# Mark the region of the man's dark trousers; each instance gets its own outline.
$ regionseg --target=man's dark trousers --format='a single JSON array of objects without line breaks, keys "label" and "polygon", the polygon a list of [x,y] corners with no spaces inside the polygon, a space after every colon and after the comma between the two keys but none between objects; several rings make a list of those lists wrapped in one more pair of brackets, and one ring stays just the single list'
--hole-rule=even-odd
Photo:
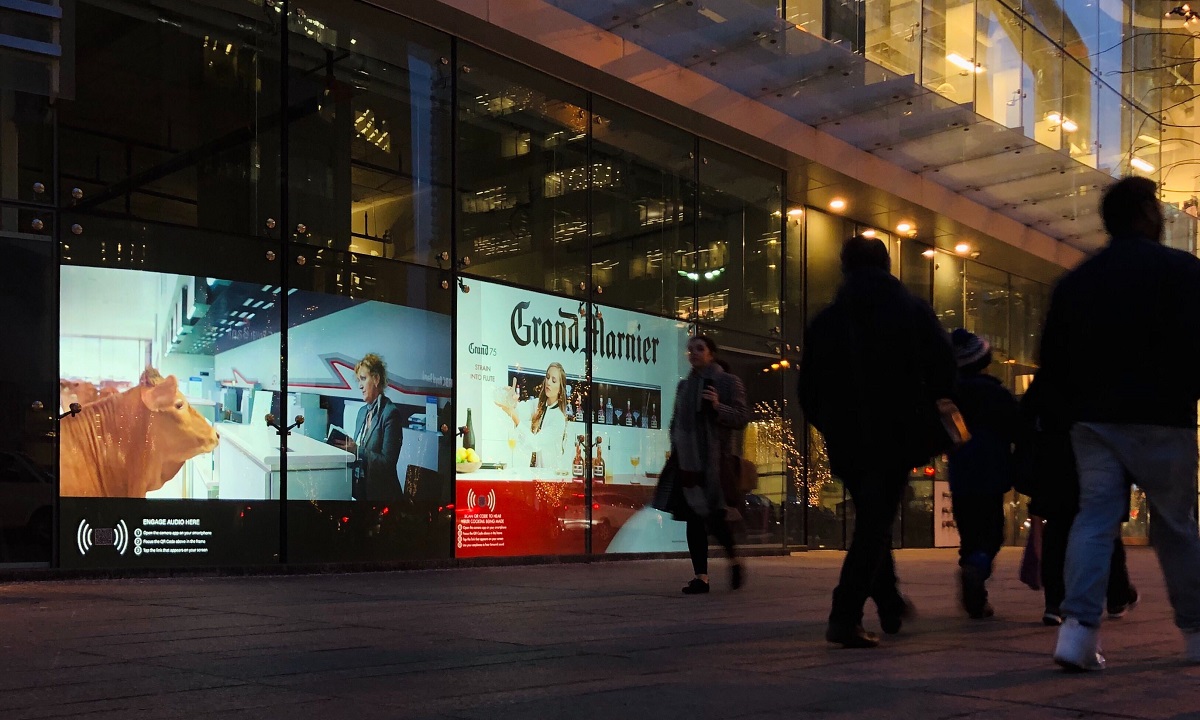
[{"label": "man's dark trousers", "polygon": [[894,523],[907,483],[909,468],[890,471],[866,471],[842,478],[854,504],[855,512],[854,533],[842,567],[838,586],[834,590],[830,623],[844,627],[855,627],[861,624],[865,602],[868,598],[873,599],[882,614],[897,614],[903,611],[904,602],[897,588],[897,580],[891,550]]}]

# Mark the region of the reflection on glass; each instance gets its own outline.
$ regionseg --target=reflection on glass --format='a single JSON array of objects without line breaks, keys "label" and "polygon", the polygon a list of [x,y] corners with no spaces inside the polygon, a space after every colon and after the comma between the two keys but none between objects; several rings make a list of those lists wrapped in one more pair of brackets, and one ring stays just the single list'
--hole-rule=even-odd
[{"label": "reflection on glass", "polygon": [[[93,210],[240,235],[259,235],[268,217],[278,218],[279,137],[277,119],[279,111],[278,33],[265,22],[261,3],[236,3],[205,7],[200,3],[96,3],[83,1],[73,4],[74,98],[58,105],[59,172],[67,188],[79,187],[83,197],[73,206],[79,211]],[[117,63],[116,58],[135,58],[136,62]]]},{"label": "reflection on glass", "polygon": [[623,169],[604,159],[589,164],[587,152],[588,118],[585,92],[466,45],[459,50],[457,150],[458,183],[459,255],[470,259],[469,272],[573,296],[588,279],[587,205],[589,182],[595,187],[620,189],[628,182]]},{"label": "reflection on glass", "polygon": [[289,45],[293,77],[290,89],[292,103],[316,109],[296,118],[289,129],[290,202],[294,216],[287,226],[295,241],[375,256],[434,265],[438,253],[449,249],[450,209],[450,68],[439,61],[450,54],[450,38],[394,15],[362,4],[317,0],[305,3],[302,15],[293,15]]},{"label": "reflection on glass", "polygon": [[974,101],[975,76],[989,70],[975,58],[975,0],[927,0],[923,3],[922,52],[922,85],[955,103],[966,104]]},{"label": "reflection on glass", "polygon": [[707,322],[728,323],[742,331],[763,334],[778,333],[780,324],[781,284],[782,171],[736,153],[702,143],[701,154],[697,246],[680,268],[695,286],[700,319]]},{"label": "reflection on glass", "polygon": [[976,59],[984,71],[976,74],[976,112],[1006,127],[1015,128],[1022,124],[1022,55],[1024,24],[1016,13],[999,0],[978,0]]},{"label": "reflection on glass", "polygon": [[593,260],[592,275],[594,284],[605,289],[606,299],[617,304],[662,315],[689,317],[697,284],[686,275],[691,269],[683,265],[693,246],[695,211],[695,142],[692,136],[601,98],[593,98],[592,157],[621,178],[621,182],[593,183],[591,190]]}]

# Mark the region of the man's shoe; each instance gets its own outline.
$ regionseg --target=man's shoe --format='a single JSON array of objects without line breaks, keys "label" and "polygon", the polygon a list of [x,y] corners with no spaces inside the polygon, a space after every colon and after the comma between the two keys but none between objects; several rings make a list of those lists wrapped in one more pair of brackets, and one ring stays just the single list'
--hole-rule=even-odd
[{"label": "man's shoe", "polygon": [[731,567],[730,583],[733,590],[738,590],[743,586],[745,577],[744,569],[741,563],[734,562]]},{"label": "man's shoe", "polygon": [[1054,661],[1068,671],[1079,672],[1104,669],[1106,659],[1100,654],[1099,639],[1099,629],[1082,625],[1074,618],[1067,618],[1059,629],[1056,648],[1053,657]]},{"label": "man's shoe", "polygon": [[877,635],[867,631],[860,625],[855,626],[841,625],[830,623],[827,628],[826,637],[827,642],[841,645],[845,648],[873,648],[879,645],[879,639]]},{"label": "man's shoe", "polygon": [[1200,663],[1200,630],[1185,632],[1184,636],[1186,648],[1186,660],[1190,663]]},{"label": "man's shoe", "polygon": [[1043,625],[1050,627],[1059,626],[1063,624],[1063,618],[1061,614],[1061,611],[1056,608],[1047,608],[1043,616],[1042,621]]},{"label": "man's shoe", "polygon": [[1136,589],[1131,586],[1127,601],[1123,603],[1111,603],[1107,604],[1108,618],[1117,619],[1124,617],[1129,610],[1136,608],[1140,601],[1140,594]]},{"label": "man's shoe", "polygon": [[880,608],[878,612],[881,628],[885,634],[894,635],[899,633],[904,622],[913,619],[916,615],[916,608],[908,597],[901,595],[899,607],[886,609]]},{"label": "man's shoe", "polygon": [[709,584],[697,578],[695,578],[682,588],[682,592],[685,594],[704,594],[710,592]]},{"label": "man's shoe", "polygon": [[994,616],[994,609],[986,600],[981,607],[971,609],[968,613],[969,618],[978,620],[990,618]]}]

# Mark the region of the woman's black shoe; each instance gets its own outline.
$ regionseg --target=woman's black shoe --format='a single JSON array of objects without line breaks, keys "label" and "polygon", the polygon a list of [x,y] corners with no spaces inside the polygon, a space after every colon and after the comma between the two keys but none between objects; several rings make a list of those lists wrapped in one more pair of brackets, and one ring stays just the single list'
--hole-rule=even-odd
[{"label": "woman's black shoe", "polygon": [[826,640],[831,643],[839,644],[846,648],[873,648],[879,645],[879,636],[865,630],[861,625],[854,626],[840,625],[830,623],[827,628]]},{"label": "woman's black shoe", "polygon": [[709,584],[697,578],[695,578],[682,588],[682,592],[685,594],[704,594],[710,592]]},{"label": "woman's black shoe", "polygon": [[904,622],[913,619],[916,614],[915,605],[906,597],[900,595],[900,603],[896,608],[889,607],[886,611],[880,608],[879,615],[881,628],[884,633],[891,635],[899,633]]}]

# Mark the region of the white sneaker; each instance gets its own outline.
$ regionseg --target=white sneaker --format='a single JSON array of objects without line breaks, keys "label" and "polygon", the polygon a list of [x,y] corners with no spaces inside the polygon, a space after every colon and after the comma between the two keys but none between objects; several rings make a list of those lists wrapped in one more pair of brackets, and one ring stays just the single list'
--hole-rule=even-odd
[{"label": "white sneaker", "polygon": [[[1100,670],[1105,667],[1105,660],[1100,652],[1099,637],[1099,629],[1082,625],[1074,618],[1067,618],[1059,629],[1056,648],[1053,657],[1056,663],[1069,671],[1081,671]],[[1197,649],[1200,650],[1200,640],[1197,640]]]},{"label": "white sneaker", "polygon": [[1184,633],[1186,648],[1186,660],[1190,663],[1200,663],[1200,631],[1193,631]]}]

